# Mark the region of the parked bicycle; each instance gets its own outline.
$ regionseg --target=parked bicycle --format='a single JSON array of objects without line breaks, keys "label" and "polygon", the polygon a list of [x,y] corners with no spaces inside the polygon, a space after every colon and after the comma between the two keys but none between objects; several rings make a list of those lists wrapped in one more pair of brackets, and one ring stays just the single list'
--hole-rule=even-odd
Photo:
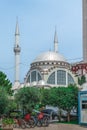
[{"label": "parked bicycle", "polygon": [[24,120],[20,118],[14,118],[14,122],[13,127],[16,128],[20,128],[25,129],[26,128],[26,124]]},{"label": "parked bicycle", "polygon": [[30,115],[29,113],[25,115],[24,118],[24,119],[26,123],[26,127],[30,128],[34,128],[36,124],[36,121],[33,115],[32,117],[31,114]]},{"label": "parked bicycle", "polygon": [[40,112],[36,114],[38,115],[36,116],[35,117],[36,122],[35,120],[35,122],[38,127],[42,127],[41,126],[45,127],[49,125],[49,118],[50,120],[49,115],[45,114],[41,112]]},{"label": "parked bicycle", "polygon": [[14,123],[13,127],[16,128],[20,128],[24,129],[27,128],[31,128],[35,127],[36,124],[35,119],[34,117],[29,114],[26,114],[23,119],[21,118],[16,118],[14,119]]}]

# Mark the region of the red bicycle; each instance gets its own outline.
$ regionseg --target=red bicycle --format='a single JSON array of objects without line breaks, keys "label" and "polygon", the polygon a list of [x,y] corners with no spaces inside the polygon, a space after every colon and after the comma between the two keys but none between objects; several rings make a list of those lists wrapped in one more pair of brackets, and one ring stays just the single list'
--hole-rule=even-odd
[{"label": "red bicycle", "polygon": [[41,112],[37,114],[36,120],[36,124],[38,127],[43,126],[44,126],[44,127],[49,125],[49,116],[48,115]]},{"label": "red bicycle", "polygon": [[36,123],[35,120],[35,118],[28,113],[28,114],[25,115],[24,119],[26,123],[26,127],[30,128],[28,127],[33,128],[34,128]]},{"label": "red bicycle", "polygon": [[34,117],[29,114],[26,114],[24,118],[23,119],[21,118],[16,118],[14,119],[14,123],[13,127],[16,128],[23,128],[23,129],[27,128],[31,128],[35,127],[35,121]]}]

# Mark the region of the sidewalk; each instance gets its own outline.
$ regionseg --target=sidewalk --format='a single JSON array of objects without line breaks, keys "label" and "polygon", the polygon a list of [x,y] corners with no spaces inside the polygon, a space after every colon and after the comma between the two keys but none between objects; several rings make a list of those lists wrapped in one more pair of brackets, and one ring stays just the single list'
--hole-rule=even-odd
[{"label": "sidewalk", "polygon": [[[86,130],[87,128],[87,127],[82,127],[78,125],[67,124],[63,124],[59,123],[61,124],[51,124],[47,127],[40,127],[30,128],[30,130],[82,130]],[[24,130],[19,128],[20,129],[13,128],[15,129],[13,130]],[[26,128],[25,130],[29,130],[29,129]]]}]

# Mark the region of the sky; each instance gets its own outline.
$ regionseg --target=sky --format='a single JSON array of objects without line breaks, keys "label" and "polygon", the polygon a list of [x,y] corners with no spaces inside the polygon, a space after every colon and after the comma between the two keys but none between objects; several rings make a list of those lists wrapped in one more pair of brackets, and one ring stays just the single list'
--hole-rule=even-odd
[{"label": "sky", "polygon": [[67,60],[70,63],[82,60],[83,55],[82,54],[82,0],[0,0],[0,71],[3,71],[11,82],[14,83],[14,71],[15,61],[14,63],[15,58],[14,54],[13,49],[15,42],[15,30],[17,18],[18,18],[19,29],[20,33],[20,45],[21,49],[20,58],[20,81],[23,82],[26,75],[30,67],[30,65],[33,61],[40,53],[51,50],[51,52],[54,48],[53,47],[55,27],[56,27],[58,38],[58,52],[64,56]]}]

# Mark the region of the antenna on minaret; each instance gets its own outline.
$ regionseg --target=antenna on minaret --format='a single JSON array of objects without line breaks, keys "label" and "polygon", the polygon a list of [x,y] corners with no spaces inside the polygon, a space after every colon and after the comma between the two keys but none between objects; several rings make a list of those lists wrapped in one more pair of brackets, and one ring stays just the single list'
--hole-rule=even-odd
[{"label": "antenna on minaret", "polygon": [[17,17],[16,27],[15,32],[15,43],[14,47],[15,61],[15,82],[18,83],[16,82],[20,83],[20,71],[19,73],[20,67],[20,55],[21,49],[19,45],[19,34],[20,36],[19,32],[18,19]]},{"label": "antenna on minaret", "polygon": [[57,34],[56,27],[55,25],[55,29],[54,40],[54,50],[57,54],[58,50],[58,39]]}]

